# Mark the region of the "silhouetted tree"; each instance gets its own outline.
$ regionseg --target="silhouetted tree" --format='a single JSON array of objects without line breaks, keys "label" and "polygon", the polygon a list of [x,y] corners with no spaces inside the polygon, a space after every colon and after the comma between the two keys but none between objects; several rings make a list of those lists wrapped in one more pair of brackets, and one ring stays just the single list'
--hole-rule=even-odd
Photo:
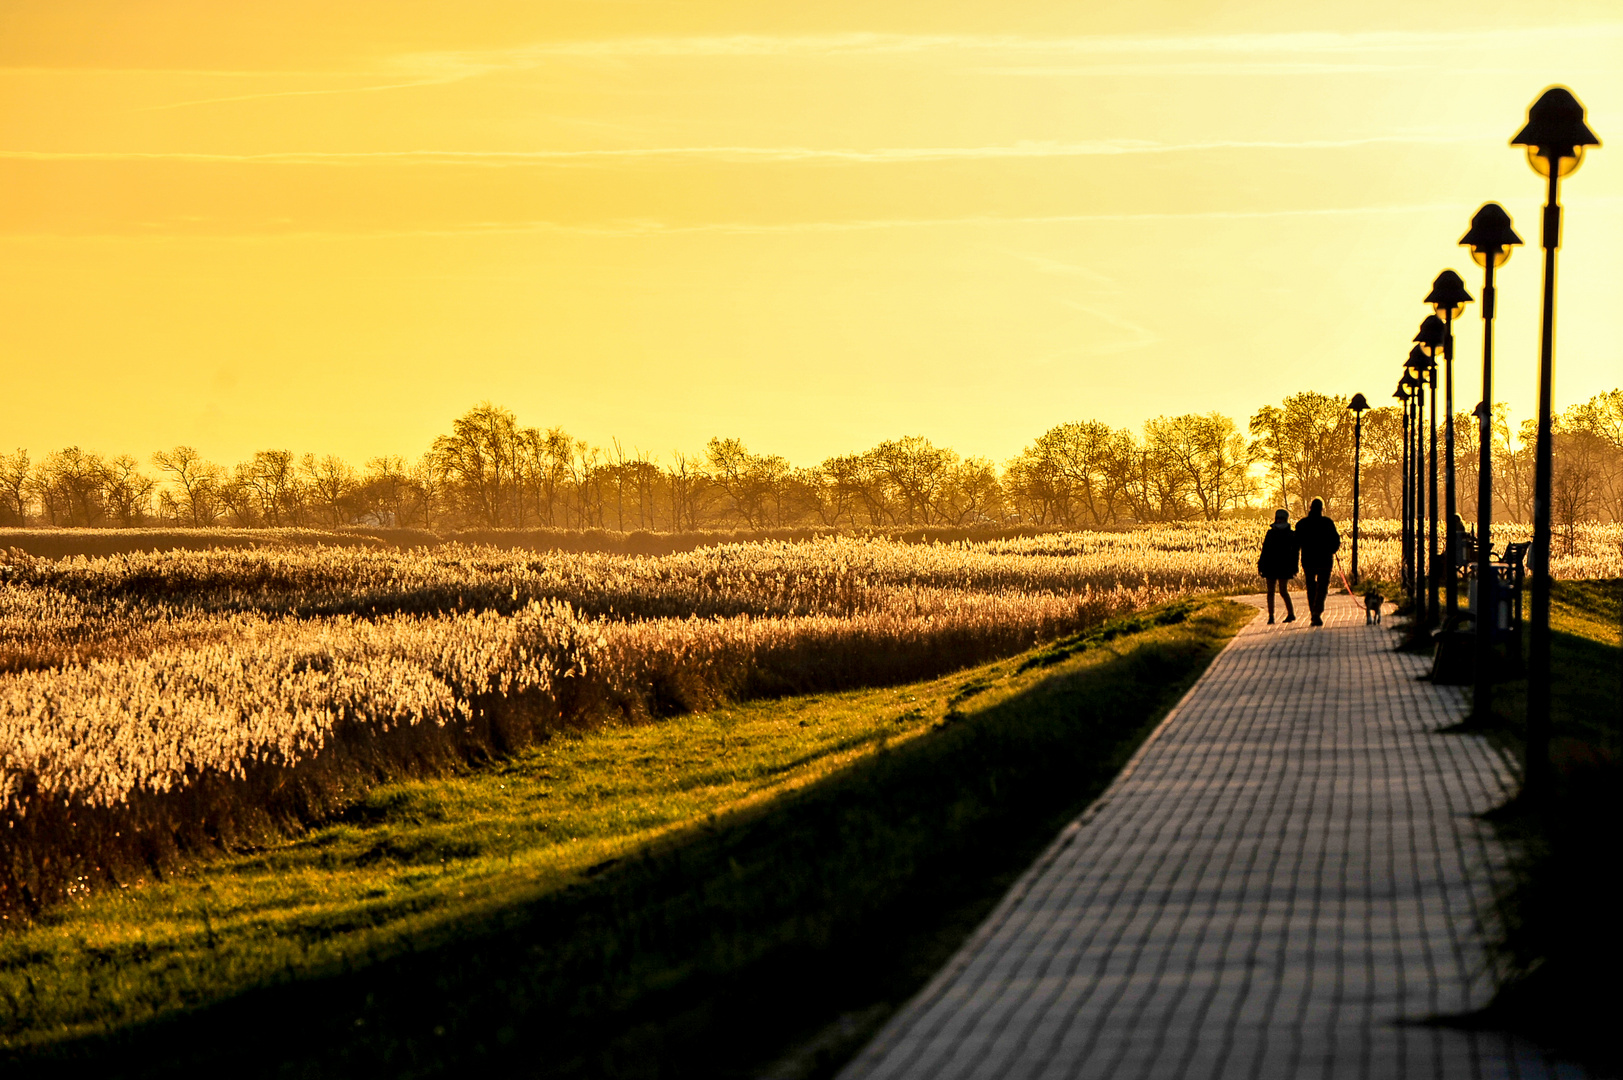
[{"label": "silhouetted tree", "polygon": [[504,505],[512,494],[517,472],[515,457],[518,446],[518,431],[515,415],[506,409],[484,401],[453,421],[451,434],[436,437],[433,444],[436,466],[449,483],[450,491],[465,515],[478,523],[494,527],[501,527],[511,515],[504,512]]},{"label": "silhouetted tree", "polygon": [[173,483],[175,491],[165,493],[169,503],[186,522],[196,528],[212,523],[216,516],[215,492],[221,478],[221,468],[208,462],[193,447],[181,445],[169,451],[159,451],[153,455],[152,461],[160,471],[168,475]]},{"label": "silhouetted tree", "polygon": [[31,472],[30,457],[26,450],[20,448],[13,454],[0,454],[0,523],[20,526],[27,524],[29,496],[28,491]]},{"label": "silhouetted tree", "polygon": [[773,522],[775,509],[781,506],[779,487],[792,470],[787,461],[777,456],[752,454],[738,438],[712,438],[707,445],[706,456],[710,476],[726,495],[734,510],[750,528],[758,528]]},{"label": "silhouetted tree", "polygon": [[359,479],[352,467],[342,459],[334,455],[325,455],[319,458],[312,454],[304,454],[300,462],[300,479],[309,502],[321,522],[331,527],[350,523],[355,514],[354,496]]},{"label": "silhouetted tree", "polygon": [[1247,503],[1256,486],[1251,475],[1254,452],[1231,419],[1215,412],[1159,418],[1146,423],[1145,441],[1160,469],[1168,475],[1163,484],[1173,504],[1190,498],[1204,519],[1216,522],[1224,512]]},{"label": "silhouetted tree", "polygon": [[136,458],[127,454],[121,454],[107,461],[103,468],[103,501],[107,512],[118,525],[128,528],[143,525],[150,511],[151,498],[157,486],[157,480],[141,472]]},{"label": "silhouetted tree", "polygon": [[1250,431],[1256,439],[1257,458],[1264,463],[1273,490],[1278,492],[1282,504],[1294,514],[1304,514],[1308,502],[1315,497],[1323,498],[1328,512],[1339,515],[1350,498],[1353,460],[1354,421],[1343,398],[1305,391],[1286,398],[1281,406],[1265,406],[1250,419]]},{"label": "silhouetted tree", "polygon": [[80,527],[101,525],[105,516],[104,489],[106,465],[99,455],[73,446],[50,454],[40,465],[33,478],[34,491],[49,524]]}]

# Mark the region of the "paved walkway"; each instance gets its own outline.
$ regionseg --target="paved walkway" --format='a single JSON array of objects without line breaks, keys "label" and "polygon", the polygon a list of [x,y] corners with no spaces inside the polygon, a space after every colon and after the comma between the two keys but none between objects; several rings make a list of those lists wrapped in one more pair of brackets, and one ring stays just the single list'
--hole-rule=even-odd
[{"label": "paved walkway", "polygon": [[1215,1078],[1582,1077],[1509,1036],[1406,1023],[1426,1016],[1464,1012],[1487,1002],[1493,987],[1482,945],[1492,914],[1492,884],[1500,854],[1487,827],[1471,817],[1505,799],[1513,779],[1503,760],[1478,737],[1433,734],[1464,714],[1463,693],[1416,680],[1426,661],[1393,651],[1390,633],[1364,624],[1362,609],[1333,597],[1324,629],[1253,621],[1225,650],[1100,801],[1064,831],[943,971],[841,1075],[848,1080],[891,1078]]}]

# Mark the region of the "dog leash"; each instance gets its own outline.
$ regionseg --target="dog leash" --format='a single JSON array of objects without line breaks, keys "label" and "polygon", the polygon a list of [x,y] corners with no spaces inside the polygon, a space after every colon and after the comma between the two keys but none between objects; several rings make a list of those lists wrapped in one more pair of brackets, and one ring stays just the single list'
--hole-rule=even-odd
[{"label": "dog leash", "polygon": [[1338,572],[1343,582],[1347,595],[1352,596],[1354,595],[1353,591],[1342,567],[1342,563],[1338,552],[1336,555],[1336,564]]}]

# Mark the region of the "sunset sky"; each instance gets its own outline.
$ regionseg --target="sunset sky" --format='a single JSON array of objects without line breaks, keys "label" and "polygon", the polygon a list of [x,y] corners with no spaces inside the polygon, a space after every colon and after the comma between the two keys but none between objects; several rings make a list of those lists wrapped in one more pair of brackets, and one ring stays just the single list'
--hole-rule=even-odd
[{"label": "sunset sky", "polygon": [[[1327,3],[584,0],[221,3],[217,0],[0,0],[0,446],[139,453],[185,442],[224,462],[270,447],[346,455],[417,454],[462,411],[485,398],[511,407],[524,422],[665,455],[725,434],[803,465],[909,433],[1002,461],[1054,423],[1087,417],[1135,427],[1153,415],[1220,409],[1243,422],[1256,407],[1307,387],[1388,401],[1433,276],[1453,265],[1478,293],[1481,276],[1456,241],[1483,200],[1502,201],[1528,245],[1502,272],[1498,389],[1520,417],[1533,408],[1541,183],[1507,142],[1544,86],[1564,82],[1583,99],[1602,146],[1565,185],[1557,407],[1623,384],[1623,8],[1612,2],[1499,4]],[[1478,396],[1481,322],[1473,305],[1461,333],[1459,407]]]}]

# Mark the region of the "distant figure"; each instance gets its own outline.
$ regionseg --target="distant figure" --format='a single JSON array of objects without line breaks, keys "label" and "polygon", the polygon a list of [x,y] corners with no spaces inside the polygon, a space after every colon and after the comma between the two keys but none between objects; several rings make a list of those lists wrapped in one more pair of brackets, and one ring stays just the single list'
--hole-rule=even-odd
[{"label": "distant figure", "polygon": [[1295,532],[1299,548],[1312,627],[1323,626],[1322,619],[1334,557],[1340,546],[1339,534],[1333,521],[1325,515],[1322,499],[1313,498],[1307,516],[1296,523]]},{"label": "distant figure", "polygon": [[1366,611],[1366,626],[1372,623],[1379,624],[1382,620],[1382,610],[1384,602],[1384,598],[1381,594],[1374,592],[1365,593],[1364,600]]},{"label": "distant figure", "polygon": [[1282,598],[1286,611],[1285,623],[1296,621],[1287,583],[1298,573],[1298,547],[1296,535],[1292,532],[1287,509],[1278,509],[1274,521],[1266,532],[1258,562],[1258,573],[1267,580],[1268,624],[1275,623],[1275,589]]}]

